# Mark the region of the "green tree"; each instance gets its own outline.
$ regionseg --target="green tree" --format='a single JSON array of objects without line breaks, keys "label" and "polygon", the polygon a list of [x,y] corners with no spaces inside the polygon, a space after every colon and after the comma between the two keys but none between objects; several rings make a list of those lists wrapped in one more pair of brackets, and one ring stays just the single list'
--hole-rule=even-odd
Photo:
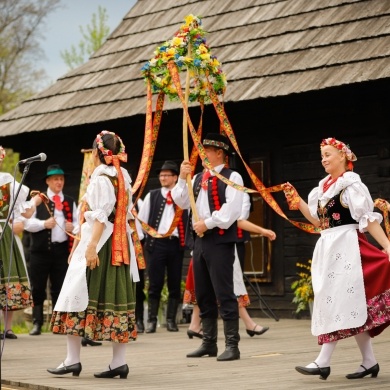
[{"label": "green tree", "polygon": [[37,68],[37,64],[42,57],[43,53],[38,41],[40,37],[40,29],[43,25],[45,20],[50,13],[58,8],[61,0],[0,0],[0,115],[18,106],[23,101],[39,91],[41,82],[45,80],[46,74],[44,70]]},{"label": "green tree", "polygon": [[93,13],[92,18],[91,25],[87,25],[86,30],[81,26],[79,27],[83,38],[79,43],[77,49],[73,44],[70,50],[65,50],[64,52],[60,52],[61,57],[70,70],[71,70],[85,63],[88,58],[101,47],[110,32],[110,30],[107,24],[108,17],[106,9],[99,6],[98,9],[98,14]]}]

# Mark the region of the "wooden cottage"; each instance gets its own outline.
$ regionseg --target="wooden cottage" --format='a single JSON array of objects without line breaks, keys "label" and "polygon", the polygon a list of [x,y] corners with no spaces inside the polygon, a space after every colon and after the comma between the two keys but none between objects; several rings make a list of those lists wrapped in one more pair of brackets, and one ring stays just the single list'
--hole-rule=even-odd
[{"label": "wooden cottage", "polygon": [[[144,138],[146,102],[146,87],[140,69],[153,55],[154,49],[175,33],[188,13],[200,16],[207,33],[207,43],[222,65],[228,81],[224,104],[242,155],[260,180],[267,186],[292,182],[304,199],[324,174],[320,161],[319,144],[324,137],[335,137],[348,143],[358,157],[355,168],[369,188],[374,199],[378,197],[390,199],[390,0],[245,0],[237,1],[215,0],[139,0],[129,11],[101,48],[83,65],[59,78],[52,86],[28,100],[12,111],[0,117],[0,144],[16,151],[24,158],[43,152],[48,156],[46,163],[32,163],[26,182],[32,189],[45,189],[43,178],[47,164],[58,163],[70,174],[65,191],[77,198],[83,159],[81,149],[90,147],[96,134],[104,129],[115,131],[124,139],[129,157],[128,167],[135,178],[140,163]],[[252,221],[277,231],[277,240],[271,243],[255,236],[248,245],[245,273],[253,289],[249,289],[256,314],[289,317],[296,315],[290,286],[297,273],[296,263],[310,259],[317,236],[300,230],[272,209],[257,193],[253,198]],[[179,103],[166,101],[153,167],[159,167],[165,159],[183,160],[182,133],[183,110]],[[208,104],[205,111],[203,132],[218,131],[219,123],[213,106]],[[289,219],[301,221],[300,212],[289,212],[282,193],[273,193],[274,198]],[[192,103],[189,112],[195,123],[199,117],[199,107]],[[153,170],[150,180],[149,188],[159,185]],[[258,305],[256,292],[261,297]]]}]

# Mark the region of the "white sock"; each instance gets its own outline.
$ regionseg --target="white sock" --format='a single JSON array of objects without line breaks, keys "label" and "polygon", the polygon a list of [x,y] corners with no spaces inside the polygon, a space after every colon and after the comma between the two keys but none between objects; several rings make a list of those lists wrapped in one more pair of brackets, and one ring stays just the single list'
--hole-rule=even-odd
[{"label": "white sock", "polygon": [[80,362],[81,341],[81,337],[77,336],[69,335],[67,335],[67,356],[63,363],[59,367],[59,368],[63,366],[64,363],[66,367]]},{"label": "white sock", "polygon": [[126,348],[127,344],[122,343],[118,343],[112,342],[113,356],[110,365],[111,370],[112,370],[126,364]]},{"label": "white sock", "polygon": [[365,370],[363,367],[359,366],[357,372],[361,372],[374,366],[377,362],[375,358],[372,346],[370,334],[369,336],[368,332],[364,332],[354,336],[360,350],[362,357],[362,361],[361,365],[365,367]]},{"label": "white sock", "polygon": [[330,365],[330,363],[333,352],[337,344],[337,341],[333,341],[335,342],[324,343],[321,348],[321,350],[318,356],[315,360],[315,363],[311,363],[305,367],[309,368],[317,368],[317,365],[322,368],[331,366]]}]

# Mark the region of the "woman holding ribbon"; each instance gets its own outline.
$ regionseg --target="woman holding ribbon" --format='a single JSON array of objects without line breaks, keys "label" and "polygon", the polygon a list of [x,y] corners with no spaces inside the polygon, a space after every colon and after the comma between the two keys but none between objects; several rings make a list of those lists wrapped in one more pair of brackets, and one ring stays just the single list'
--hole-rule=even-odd
[{"label": "woman holding ribbon", "polygon": [[[307,203],[300,198],[294,187],[290,183],[284,184],[284,190],[290,209],[299,209],[306,219],[320,230],[321,235],[316,244],[312,260],[312,279],[314,294],[314,304],[311,329],[313,335],[318,337],[318,344],[322,346],[320,352],[314,362],[304,367],[297,365],[296,370],[303,375],[319,375],[321,379],[327,379],[330,373],[330,365],[332,354],[339,340],[354,336],[362,356],[362,362],[355,372],[345,376],[349,379],[358,379],[367,376],[378,377],[379,367],[372,348],[371,338],[381,333],[390,323],[390,243],[381,225],[382,215],[374,211],[374,204],[369,191],[358,174],[353,172],[353,162],[358,159],[347,144],[334,138],[326,138],[320,144],[322,164],[327,174],[309,194]],[[368,232],[383,250],[368,242],[364,232]]]},{"label": "woman holding ribbon", "polygon": [[125,358],[127,342],[136,339],[137,333],[135,329],[135,284],[139,279],[137,264],[128,221],[133,218],[132,214],[131,179],[127,170],[120,166],[120,161],[127,162],[125,147],[119,136],[112,132],[102,131],[93,142],[92,156],[95,168],[91,176],[90,182],[82,199],[88,205],[84,215],[85,221],[82,225],[80,241],[76,240],[69,258],[69,268],[59,297],[52,316],[51,325],[53,333],[67,335],[67,357],[56,369],[47,369],[51,374],[60,375],[71,373],[78,377],[82,369],[80,355],[82,337],[97,341],[111,341],[113,350],[112,361],[104,371],[93,374],[98,378],[113,378],[117,376],[126,380],[129,370]]}]

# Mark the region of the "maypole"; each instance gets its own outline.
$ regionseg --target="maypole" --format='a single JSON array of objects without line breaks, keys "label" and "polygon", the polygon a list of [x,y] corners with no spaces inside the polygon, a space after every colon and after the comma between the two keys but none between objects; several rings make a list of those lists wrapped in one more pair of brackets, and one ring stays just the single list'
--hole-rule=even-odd
[{"label": "maypole", "polygon": [[[183,106],[183,145],[184,159],[189,161],[188,127],[193,128],[188,111],[188,102],[198,102],[202,105],[210,99],[208,88],[208,76],[211,81],[215,93],[221,96],[226,90],[226,78],[216,57],[212,56],[205,39],[206,32],[202,28],[201,19],[193,14],[185,16],[185,22],[175,34],[173,38],[165,42],[155,50],[153,58],[145,64],[142,70],[145,80],[152,89],[153,93],[165,93],[171,101],[181,101]],[[202,160],[206,160],[206,166],[208,163],[200,138],[200,132],[191,133],[195,147]],[[189,191],[192,212],[195,220],[198,219],[191,182],[193,173],[186,178]],[[186,72],[184,92],[180,82],[179,72]],[[192,168],[195,169],[195,163]]]},{"label": "maypole", "polygon": [[[284,190],[285,184],[283,184],[267,188],[253,172],[243,159],[238,147],[234,133],[219,97],[224,95],[227,84],[226,77],[217,58],[212,53],[205,40],[206,33],[202,28],[201,18],[190,14],[185,17],[185,22],[170,40],[166,41],[154,51],[154,57],[143,66],[142,71],[148,89],[146,134],[151,133],[151,117],[152,93],[168,96],[171,101],[181,101],[183,109],[183,139],[184,159],[190,161],[195,171],[196,161],[198,154],[206,167],[216,176],[226,184],[235,188],[240,191],[251,193],[258,192],[271,208],[282,217],[299,228],[310,233],[319,233],[313,225],[289,220],[270,193]],[[198,102],[203,112],[204,103],[211,102],[214,106],[221,125],[221,130],[229,139],[233,147],[242,161],[256,189],[247,188],[231,181],[214,170],[207,158],[201,140],[202,116],[198,131],[195,130],[188,112],[188,102]],[[190,197],[192,211],[194,219],[198,220],[191,180],[194,171],[186,178]],[[152,154],[144,155],[140,171],[145,180],[145,167],[148,161],[150,167]],[[194,145],[194,149],[189,159],[188,154],[188,131],[190,132]],[[185,81],[184,94],[180,79],[180,72],[187,72]],[[157,106],[155,116],[161,117],[162,109]],[[157,135],[159,123],[153,129]]]}]

